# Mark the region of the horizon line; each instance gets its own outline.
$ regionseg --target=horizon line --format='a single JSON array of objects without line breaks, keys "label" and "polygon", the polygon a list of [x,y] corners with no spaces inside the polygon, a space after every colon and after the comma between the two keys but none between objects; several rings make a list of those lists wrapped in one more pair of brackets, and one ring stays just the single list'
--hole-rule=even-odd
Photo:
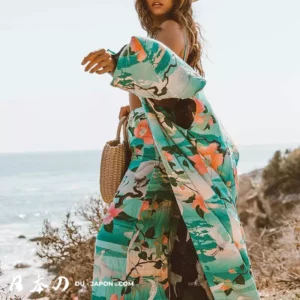
[{"label": "horizon line", "polygon": [[[0,150],[0,155],[19,154],[42,154],[51,153],[72,152],[93,152],[100,151],[102,150],[104,146],[98,149],[96,148],[84,149],[80,149],[50,150],[29,150],[21,151],[1,152]],[[237,148],[242,147],[246,147],[265,146],[275,146],[284,147],[284,145],[289,145],[293,144],[293,147],[298,148],[296,147],[300,147],[300,140],[299,142],[293,141],[289,142],[283,143],[267,143],[269,144],[264,143],[258,144],[259,143],[253,144],[236,144]]]}]

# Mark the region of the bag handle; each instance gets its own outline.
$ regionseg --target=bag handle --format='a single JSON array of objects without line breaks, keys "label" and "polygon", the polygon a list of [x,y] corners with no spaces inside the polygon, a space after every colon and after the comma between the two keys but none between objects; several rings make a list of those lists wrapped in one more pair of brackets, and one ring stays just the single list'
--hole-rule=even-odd
[{"label": "bag handle", "polygon": [[125,124],[127,121],[128,116],[122,116],[120,120],[117,128],[117,133],[116,138],[119,142],[120,140],[120,133],[123,125],[123,139],[126,140],[127,140],[126,124],[125,126]]},{"label": "bag handle", "polygon": [[124,116],[120,119],[117,130],[117,134],[116,138],[119,144],[120,144],[120,135],[122,125],[123,127],[123,142],[125,145],[127,151],[128,157],[126,158],[130,159],[132,154],[129,143],[128,136],[127,127],[128,121],[128,117],[129,115],[125,116]]}]

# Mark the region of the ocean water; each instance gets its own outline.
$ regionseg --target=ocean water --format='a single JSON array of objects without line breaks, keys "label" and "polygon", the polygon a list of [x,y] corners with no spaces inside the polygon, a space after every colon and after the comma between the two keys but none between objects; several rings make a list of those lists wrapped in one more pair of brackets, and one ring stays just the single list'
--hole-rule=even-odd
[{"label": "ocean water", "polygon": [[[35,254],[37,244],[28,240],[40,235],[43,221],[47,217],[54,225],[60,225],[65,218],[67,211],[74,210],[90,197],[99,195],[99,168],[101,155],[100,151],[63,151],[65,152],[0,154],[0,269],[2,273],[0,277],[0,287],[12,282],[13,276],[22,275],[23,286],[34,288],[33,281],[37,279],[38,274],[45,277],[45,281],[49,283],[50,277],[47,277],[46,271],[40,267],[42,263]],[[271,145],[239,146],[240,158],[238,172],[240,174],[264,167],[277,149],[283,150],[287,148],[294,148],[300,145],[294,144],[287,145]],[[31,267],[23,269],[14,269],[16,263],[27,263]],[[24,235],[27,239],[19,239],[18,235]]]},{"label": "ocean water", "polygon": [[[0,288],[12,282],[13,276],[22,275],[24,290],[34,288],[33,280],[36,280],[38,275],[45,277],[48,273],[40,267],[42,263],[36,255],[36,242],[30,242],[29,239],[40,235],[44,218],[48,219],[55,225],[60,226],[67,212],[73,210],[84,201],[90,197],[99,194],[99,173],[100,151],[72,152],[33,153],[15,154],[0,154],[0,259],[2,274],[0,278]],[[13,268],[18,263],[30,264],[31,268],[17,269]],[[27,239],[19,239],[18,235],[24,235]],[[49,284],[49,276],[43,281]]]}]

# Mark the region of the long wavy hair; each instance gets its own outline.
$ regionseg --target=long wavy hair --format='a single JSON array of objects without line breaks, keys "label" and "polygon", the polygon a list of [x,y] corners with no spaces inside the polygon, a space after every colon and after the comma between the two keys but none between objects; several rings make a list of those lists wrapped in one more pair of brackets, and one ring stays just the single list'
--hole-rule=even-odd
[{"label": "long wavy hair", "polygon": [[[193,19],[192,0],[174,0],[174,5],[172,10],[170,13],[169,18],[179,23],[179,25],[187,31],[189,39],[190,50],[189,55],[187,59],[187,63],[199,73],[203,77],[205,77],[205,73],[203,69],[201,60],[202,52],[202,42],[205,39],[202,37],[200,25]],[[145,0],[135,0],[135,6],[142,28],[147,32],[150,37],[154,37],[161,28],[154,26],[152,17],[148,9],[147,4]]]}]

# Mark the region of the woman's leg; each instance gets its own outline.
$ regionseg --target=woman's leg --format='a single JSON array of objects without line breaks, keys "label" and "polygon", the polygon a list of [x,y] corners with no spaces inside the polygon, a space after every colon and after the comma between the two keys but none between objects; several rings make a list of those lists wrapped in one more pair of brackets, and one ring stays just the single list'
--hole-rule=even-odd
[{"label": "woman's leg", "polygon": [[171,247],[172,251],[170,257],[170,274],[171,300],[192,300],[197,299],[206,300],[210,300],[201,284],[205,284],[201,275],[199,260],[191,239],[188,233],[186,226],[178,208],[176,200],[174,202],[172,224],[173,236],[174,236]]}]

